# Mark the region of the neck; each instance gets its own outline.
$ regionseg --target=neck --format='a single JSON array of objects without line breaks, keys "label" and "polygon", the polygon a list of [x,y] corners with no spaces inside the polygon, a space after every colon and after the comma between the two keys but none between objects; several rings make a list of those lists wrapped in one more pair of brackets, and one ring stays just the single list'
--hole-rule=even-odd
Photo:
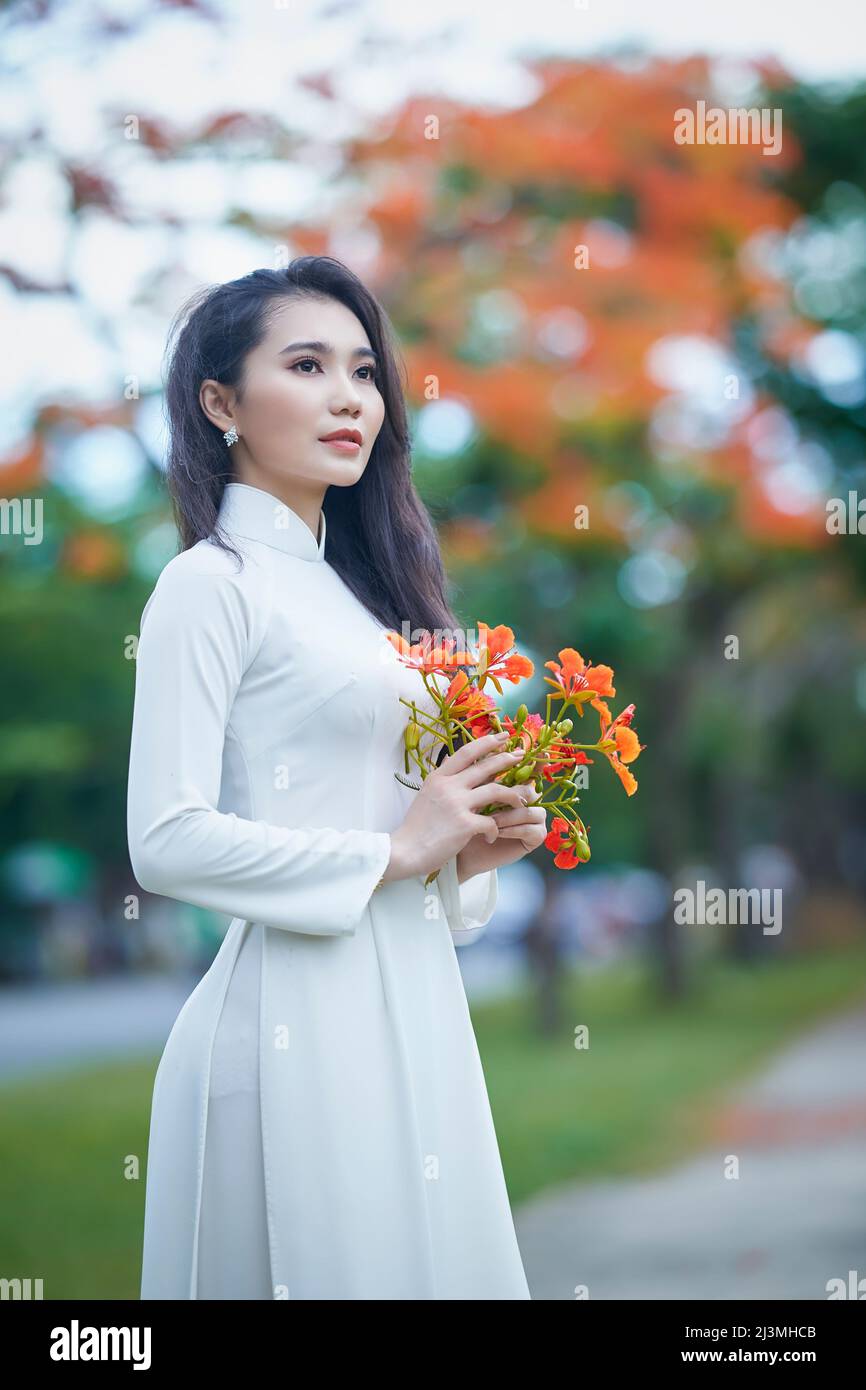
[{"label": "neck", "polygon": [[320,515],[327,486],[312,480],[306,480],[269,473],[253,465],[245,465],[239,460],[240,466],[237,470],[233,481],[254,487],[273,496],[290,508],[305,522],[318,543],[320,539]]}]

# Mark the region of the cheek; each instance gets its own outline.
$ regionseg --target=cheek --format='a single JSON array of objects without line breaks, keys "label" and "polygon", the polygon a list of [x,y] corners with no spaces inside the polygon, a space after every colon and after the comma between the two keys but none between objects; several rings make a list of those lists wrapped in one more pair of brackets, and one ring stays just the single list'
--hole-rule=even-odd
[{"label": "cheek", "polygon": [[272,428],[284,431],[294,426],[303,427],[310,421],[318,418],[319,409],[308,381],[295,378],[287,371],[275,375],[262,382],[255,397],[254,404],[261,428],[267,431]]},{"label": "cheek", "polygon": [[377,433],[381,428],[385,414],[385,403],[380,393],[376,392],[370,407],[369,416]]}]

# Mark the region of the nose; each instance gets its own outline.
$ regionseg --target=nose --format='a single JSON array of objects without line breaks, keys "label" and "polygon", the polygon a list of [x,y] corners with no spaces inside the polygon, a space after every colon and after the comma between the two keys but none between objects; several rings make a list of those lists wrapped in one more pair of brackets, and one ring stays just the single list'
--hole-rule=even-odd
[{"label": "nose", "polygon": [[352,414],[357,414],[361,407],[361,397],[357,387],[349,376],[343,376],[334,391],[331,406],[331,410],[340,411],[348,408]]}]

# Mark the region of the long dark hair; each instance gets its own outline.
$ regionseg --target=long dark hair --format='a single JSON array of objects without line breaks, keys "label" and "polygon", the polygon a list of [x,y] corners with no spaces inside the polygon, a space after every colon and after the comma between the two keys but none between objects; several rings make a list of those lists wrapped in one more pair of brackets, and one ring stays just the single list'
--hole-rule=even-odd
[{"label": "long dark hair", "polygon": [[437,534],[411,477],[411,446],[392,330],[385,311],[357,276],[341,262],[328,256],[307,255],[295,259],[284,269],[258,269],[242,277],[198,291],[179,309],[168,336],[165,399],[169,431],[167,483],[183,551],[207,537],[244,562],[218,525],[218,512],[226,484],[235,480],[229,451],[218,427],[206,417],[199,400],[200,382],[209,377],[243,394],[245,358],[266,336],[270,314],[279,301],[302,296],[339,300],[359,318],[381,363],[378,383],[385,405],[383,422],[362,477],[351,486],[329,488],[323,504],[327,527],[327,560],[367,609],[385,625],[399,630],[406,620],[412,628],[449,629],[459,626],[446,598],[446,583]]}]

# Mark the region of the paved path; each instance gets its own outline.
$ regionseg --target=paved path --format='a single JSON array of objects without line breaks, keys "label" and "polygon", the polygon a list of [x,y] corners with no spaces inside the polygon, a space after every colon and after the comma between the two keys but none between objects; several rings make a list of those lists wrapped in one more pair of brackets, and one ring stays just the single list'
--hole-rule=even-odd
[{"label": "paved path", "polygon": [[[533,1300],[575,1299],[575,1286],[587,1284],[590,1299],[704,1299],[709,1300],[826,1299],[829,1278],[848,1279],[850,1269],[866,1280],[866,1004],[788,1046],[757,1080],[732,1092],[729,1106],[718,1117],[707,1151],[667,1172],[647,1178],[569,1185],[536,1198],[515,1211],[515,1223]],[[739,1179],[725,1178],[725,1158],[732,1153],[739,1157]]]}]

